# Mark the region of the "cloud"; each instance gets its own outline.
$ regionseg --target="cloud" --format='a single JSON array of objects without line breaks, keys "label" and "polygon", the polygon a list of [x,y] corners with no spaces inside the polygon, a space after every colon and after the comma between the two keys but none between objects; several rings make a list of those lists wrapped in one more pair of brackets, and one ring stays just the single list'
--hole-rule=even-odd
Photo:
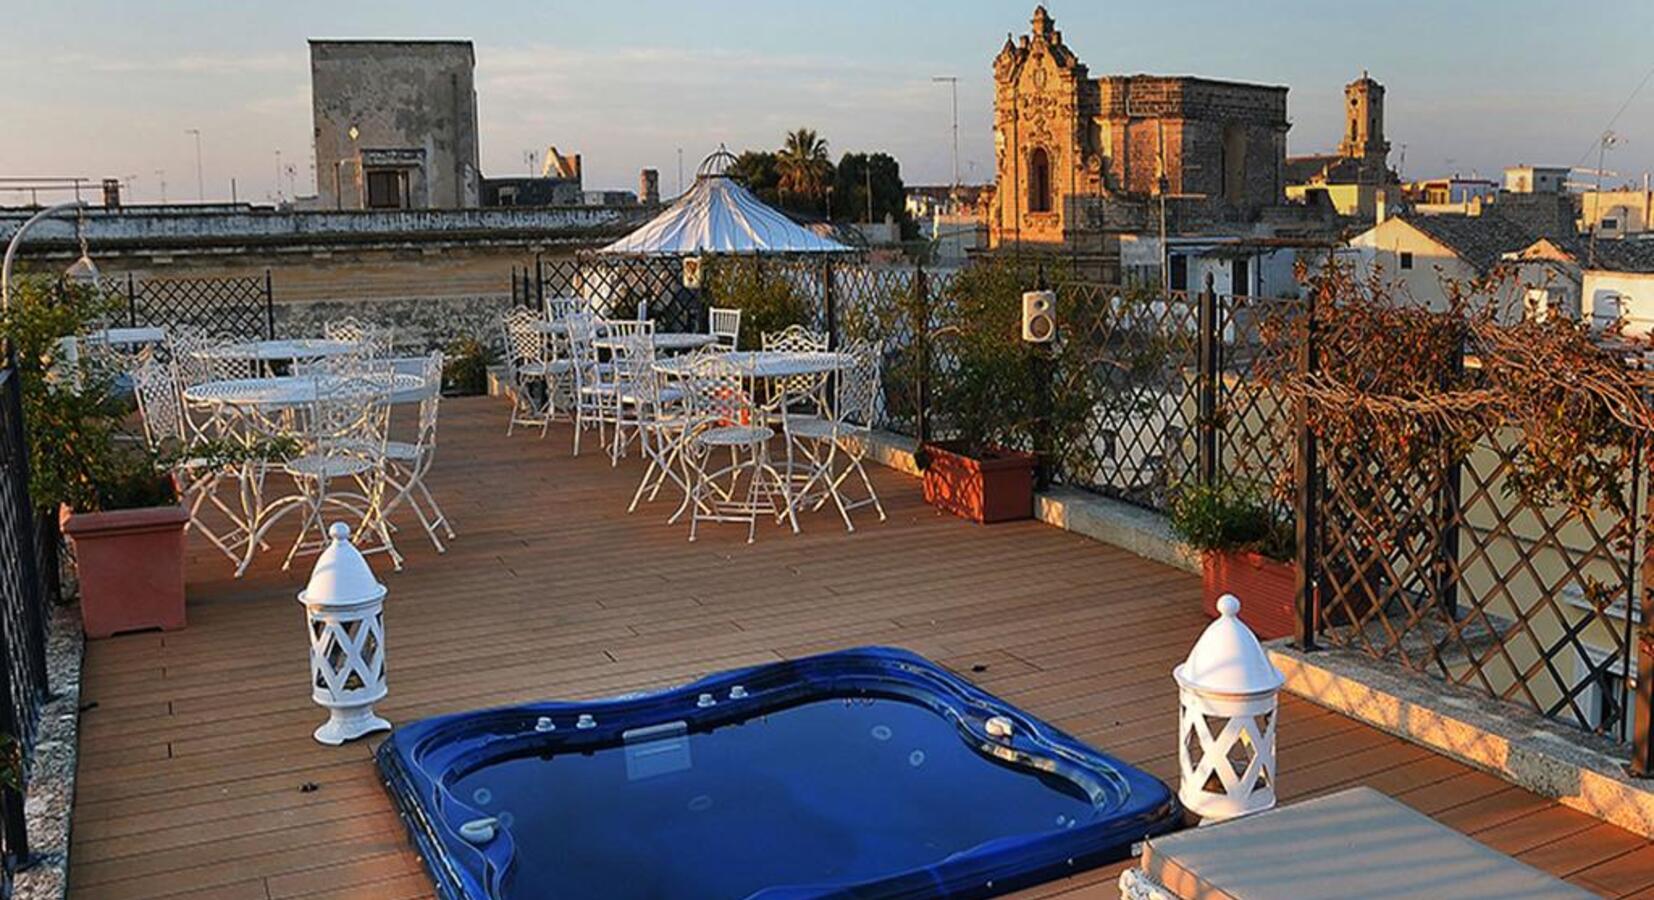
[{"label": "cloud", "polygon": [[304,54],[291,52],[256,54],[196,54],[168,57],[140,58],[103,56],[76,52],[51,55],[45,61],[47,66],[68,67],[87,72],[111,74],[227,75],[308,72],[308,62]]}]

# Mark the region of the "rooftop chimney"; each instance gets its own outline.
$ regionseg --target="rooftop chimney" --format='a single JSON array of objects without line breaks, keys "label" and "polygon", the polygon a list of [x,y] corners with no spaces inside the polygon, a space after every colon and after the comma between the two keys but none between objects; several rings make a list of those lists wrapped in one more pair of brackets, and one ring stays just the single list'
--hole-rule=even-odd
[{"label": "rooftop chimney", "polygon": [[103,178],[102,183],[103,204],[106,209],[114,210],[121,208],[120,183],[117,178]]}]

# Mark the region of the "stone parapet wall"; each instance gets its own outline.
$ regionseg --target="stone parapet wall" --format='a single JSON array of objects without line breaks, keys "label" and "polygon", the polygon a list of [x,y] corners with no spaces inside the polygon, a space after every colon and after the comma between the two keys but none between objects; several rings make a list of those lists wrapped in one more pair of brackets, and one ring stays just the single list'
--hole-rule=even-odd
[{"label": "stone parapet wall", "polygon": [[278,302],[275,307],[275,331],[278,337],[311,337],[321,335],[326,322],[348,316],[394,327],[397,353],[413,355],[444,347],[457,336],[471,335],[498,349],[501,339],[499,335],[499,316],[512,304],[509,292],[460,296],[415,296],[360,298],[319,298],[290,302]]}]

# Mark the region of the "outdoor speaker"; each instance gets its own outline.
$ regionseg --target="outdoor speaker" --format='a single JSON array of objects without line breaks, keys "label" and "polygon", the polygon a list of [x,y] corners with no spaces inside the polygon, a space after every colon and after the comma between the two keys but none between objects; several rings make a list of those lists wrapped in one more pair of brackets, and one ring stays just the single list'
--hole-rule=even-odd
[{"label": "outdoor speaker", "polygon": [[1055,316],[1055,294],[1052,290],[1025,292],[1022,296],[1022,339],[1026,342],[1040,344],[1050,343],[1055,339],[1057,327]]}]

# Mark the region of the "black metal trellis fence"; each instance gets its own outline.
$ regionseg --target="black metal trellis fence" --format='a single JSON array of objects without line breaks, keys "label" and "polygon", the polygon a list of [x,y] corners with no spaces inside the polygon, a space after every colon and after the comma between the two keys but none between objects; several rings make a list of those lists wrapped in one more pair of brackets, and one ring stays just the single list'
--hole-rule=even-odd
[{"label": "black metal trellis fence", "polygon": [[195,278],[125,278],[125,324],[131,327],[189,325],[221,337],[275,339],[275,323],[272,275],[268,270],[261,276],[238,276]]}]

